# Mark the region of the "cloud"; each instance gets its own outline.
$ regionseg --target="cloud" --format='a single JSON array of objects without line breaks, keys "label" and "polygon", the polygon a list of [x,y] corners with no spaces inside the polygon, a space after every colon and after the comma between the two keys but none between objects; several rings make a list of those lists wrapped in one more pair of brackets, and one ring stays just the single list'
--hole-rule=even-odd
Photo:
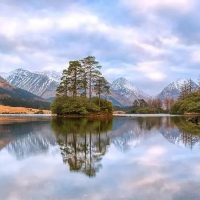
[{"label": "cloud", "polygon": [[[138,87],[147,92],[156,93],[171,82],[179,78],[186,77],[196,79],[198,72],[198,66],[199,62],[198,55],[200,51],[200,38],[199,34],[200,28],[200,23],[198,22],[200,5],[197,0],[178,0],[175,2],[171,0],[167,0],[163,1],[155,0],[150,1],[146,0],[136,1],[120,0],[107,2],[82,0],[75,1],[69,0],[65,1],[45,0],[34,0],[29,1],[21,0],[17,1],[11,0],[2,0],[0,3],[0,22],[1,26],[0,33],[0,45],[1,60],[0,71],[8,71],[13,70],[19,67],[31,70],[53,69],[58,71],[62,71],[64,67],[67,67],[70,60],[80,59],[89,55],[94,55],[100,62],[103,66],[102,71],[108,80],[112,81],[116,78],[123,76],[133,83]],[[151,85],[151,90],[147,87]]]},{"label": "cloud", "polygon": [[147,62],[139,63],[137,66],[136,70],[141,72],[144,73],[145,76],[151,80],[156,82],[159,81],[157,82],[164,80],[166,76],[164,73],[164,70],[162,68],[164,64],[161,62],[153,61],[151,62]]},{"label": "cloud", "polygon": [[[155,11],[161,9],[167,9],[165,8],[171,9],[175,9],[179,12],[186,12],[191,11],[194,5],[194,1],[192,0],[175,0],[177,1],[171,0],[162,0],[164,1],[156,0],[150,0],[152,1],[146,0],[135,1],[137,0],[130,1],[128,0],[123,0],[123,1],[127,6],[131,6],[134,8],[138,8],[140,12],[141,11],[146,11],[144,12],[151,11]],[[181,10],[180,8],[181,6]]]}]

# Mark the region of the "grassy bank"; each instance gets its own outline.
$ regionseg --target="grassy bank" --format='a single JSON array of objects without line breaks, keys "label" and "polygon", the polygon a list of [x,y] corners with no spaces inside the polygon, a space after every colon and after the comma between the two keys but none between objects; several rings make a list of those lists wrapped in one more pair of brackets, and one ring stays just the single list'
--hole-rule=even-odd
[{"label": "grassy bank", "polygon": [[[13,107],[0,105],[0,114],[33,114],[41,110],[38,109],[31,108],[19,107]],[[51,111],[49,110],[43,110],[44,114],[51,114]]]}]

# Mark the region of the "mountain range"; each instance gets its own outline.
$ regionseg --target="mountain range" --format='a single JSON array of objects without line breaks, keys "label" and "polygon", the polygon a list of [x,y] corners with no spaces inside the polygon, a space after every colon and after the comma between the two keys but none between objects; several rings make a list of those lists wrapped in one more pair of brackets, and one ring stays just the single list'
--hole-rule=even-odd
[{"label": "mountain range", "polygon": [[[22,69],[18,69],[8,73],[0,73],[10,84],[27,91],[32,93],[40,97],[48,100],[52,100],[56,94],[56,90],[60,82],[61,74],[54,71],[30,71]],[[166,98],[173,98],[177,99],[180,93],[181,86],[189,79],[179,79],[165,87],[159,94],[155,96],[151,96],[142,91],[127,80],[122,77],[114,81],[110,85],[110,93],[109,98],[113,103],[114,105],[123,106],[131,106],[136,99],[141,99],[148,100],[154,98],[158,98],[162,100]],[[193,80],[193,85],[195,89],[199,87]]]},{"label": "mountain range", "polygon": [[27,91],[16,87],[7,82],[6,80],[1,77],[0,78],[0,104],[11,106],[26,107],[38,108],[42,106],[43,108],[48,109],[50,108],[50,103],[45,100],[39,96],[38,96]]},{"label": "mountain range", "polygon": [[20,69],[18,69],[11,72],[7,75],[6,79],[10,84],[22,89],[26,90],[34,94],[43,98],[47,99],[56,95],[56,90],[59,84],[60,78],[60,76],[59,75],[55,73],[43,72],[31,72],[26,70]]}]

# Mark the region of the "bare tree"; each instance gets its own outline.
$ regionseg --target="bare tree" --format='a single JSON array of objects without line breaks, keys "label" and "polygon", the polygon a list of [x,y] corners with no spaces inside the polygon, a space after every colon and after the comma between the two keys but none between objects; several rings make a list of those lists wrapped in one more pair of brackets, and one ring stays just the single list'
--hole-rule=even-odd
[{"label": "bare tree", "polygon": [[164,100],[164,105],[166,110],[169,110],[170,108],[170,100],[166,97]]}]

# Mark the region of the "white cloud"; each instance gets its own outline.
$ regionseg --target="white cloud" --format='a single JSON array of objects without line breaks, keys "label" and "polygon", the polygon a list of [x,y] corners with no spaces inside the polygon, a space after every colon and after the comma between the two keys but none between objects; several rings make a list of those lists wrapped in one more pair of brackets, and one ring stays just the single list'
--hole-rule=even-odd
[{"label": "white cloud", "polygon": [[141,1],[133,0],[134,1],[126,0],[122,0],[127,6],[139,9],[139,12],[145,12],[150,11],[157,10],[161,8],[168,8],[175,9],[179,12],[187,12],[191,11],[194,6],[194,1],[192,0],[175,0],[177,1],[171,0],[139,0]]},{"label": "white cloud", "polygon": [[200,48],[191,52],[191,59],[193,62],[200,63]]},{"label": "white cloud", "polygon": [[146,62],[138,63],[138,64],[135,68],[135,70],[140,72],[144,74],[144,76],[145,76],[152,81],[153,81],[157,82],[162,81],[166,78],[166,74],[164,73],[164,69],[163,67],[164,63],[159,61],[149,61],[151,62]]},{"label": "white cloud", "polygon": [[[26,23],[25,29],[29,30],[27,31],[33,31],[35,32],[40,31],[44,31],[42,30],[46,31],[50,29],[52,29],[54,24],[53,19],[49,18],[31,18],[27,20],[27,25]],[[22,28],[22,25],[23,24],[18,25],[21,26],[20,28]]]},{"label": "white cloud", "polygon": [[0,58],[1,62],[7,62],[13,64],[18,64],[23,63],[23,62],[20,57],[16,56],[7,55],[3,54],[0,54]]}]

